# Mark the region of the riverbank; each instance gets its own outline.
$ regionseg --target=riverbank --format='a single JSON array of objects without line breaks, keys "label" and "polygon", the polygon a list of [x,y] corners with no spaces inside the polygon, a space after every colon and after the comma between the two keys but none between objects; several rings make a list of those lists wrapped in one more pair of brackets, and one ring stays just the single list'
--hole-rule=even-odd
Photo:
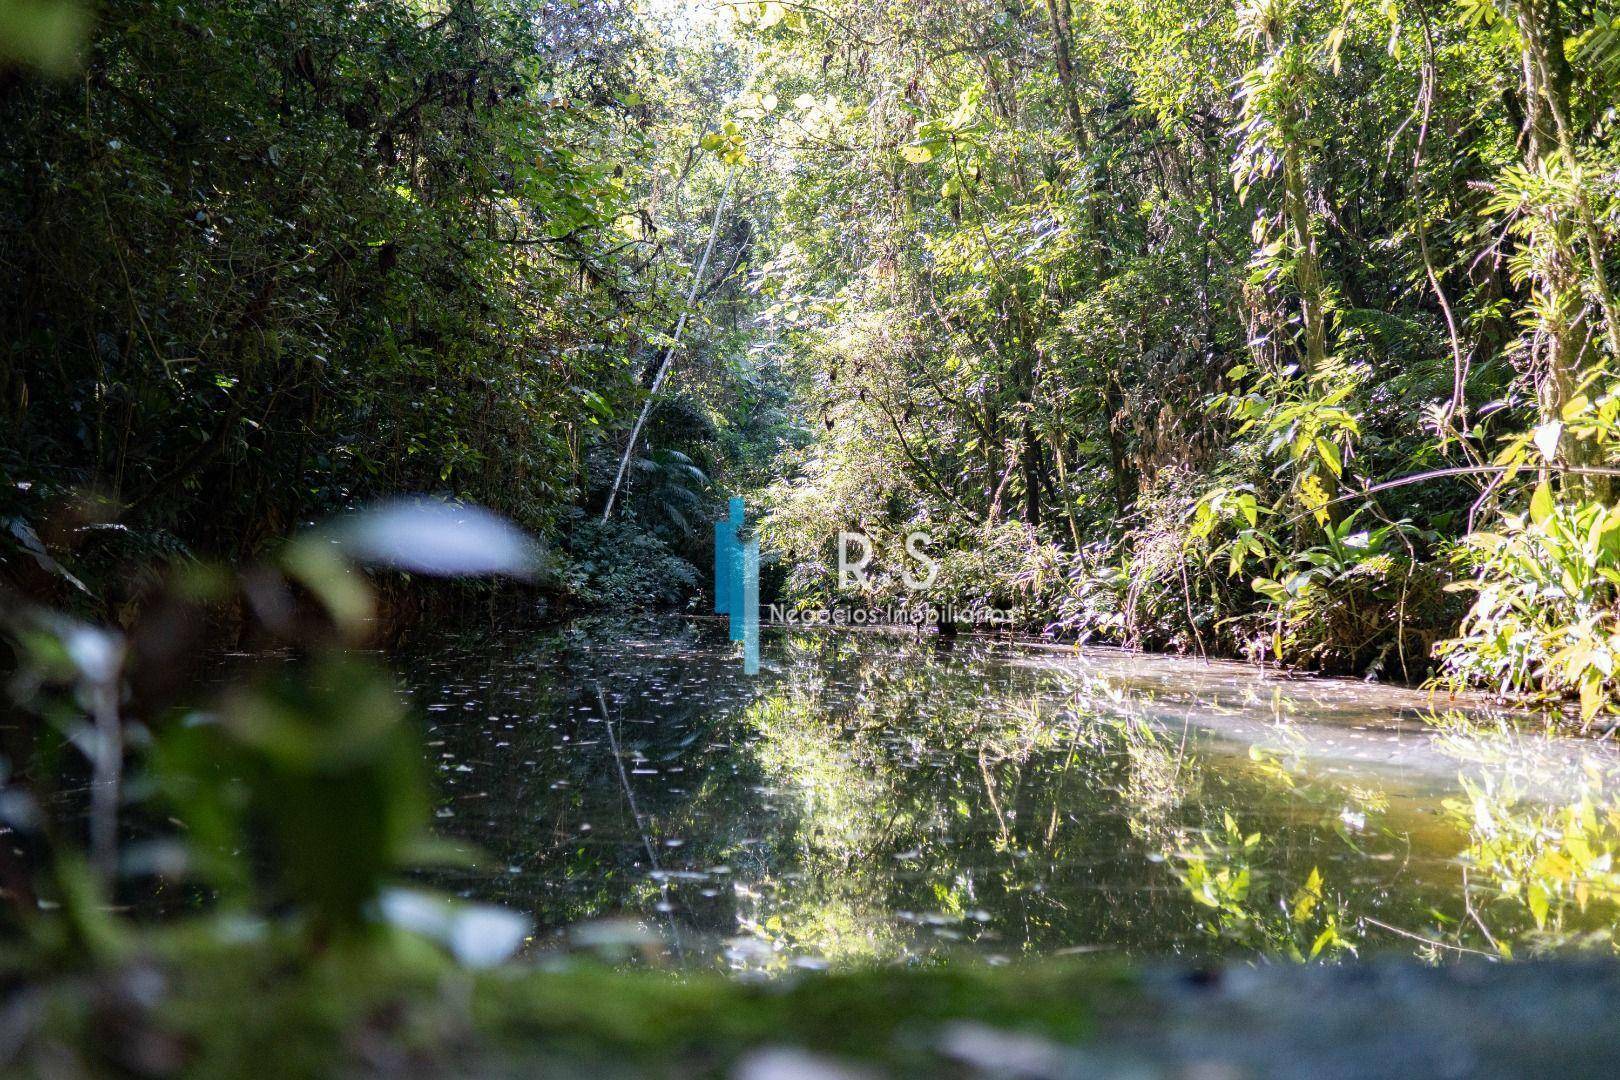
[{"label": "riverbank", "polygon": [[1028,964],[869,970],[747,984],[715,975],[571,967],[550,971],[515,966],[474,974],[421,955],[331,953],[303,962],[264,946],[189,948],[172,940],[112,970],[47,974],[12,966],[6,976],[0,1063],[13,1076],[372,1076],[735,1077],[753,1080],[879,1076],[1153,1077],[1600,1076],[1620,1071],[1620,1022],[1610,1006],[1620,992],[1620,965],[1607,962],[1429,967],[1410,962],[1317,967],[1127,968],[1086,958]]}]

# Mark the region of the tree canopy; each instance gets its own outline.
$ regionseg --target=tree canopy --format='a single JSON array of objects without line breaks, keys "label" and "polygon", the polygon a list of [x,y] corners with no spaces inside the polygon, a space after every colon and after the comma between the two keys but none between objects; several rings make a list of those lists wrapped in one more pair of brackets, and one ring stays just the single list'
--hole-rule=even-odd
[{"label": "tree canopy", "polygon": [[[940,584],[952,602],[1016,607],[1025,630],[1412,678],[1431,672],[1512,692],[1578,693],[1590,718],[1615,690],[1620,511],[1612,496],[1617,421],[1620,33],[1604,5],[1543,0],[1023,2],[633,4],[608,0],[188,4],[119,0],[96,8],[37,0],[6,5],[0,141],[4,510],[14,578],[61,573],[113,608],[139,593],[106,568],[171,557],[242,557],[325,512],[405,489],[479,501],[560,542],[555,588],[582,605],[690,595],[724,495],[745,491],[762,510],[774,595],[797,603],[831,599],[834,535],[857,526],[887,545],[924,526],[944,549]],[[621,459],[629,464],[626,503],[603,516]],[[907,594],[899,575],[877,575],[880,596]]]}]

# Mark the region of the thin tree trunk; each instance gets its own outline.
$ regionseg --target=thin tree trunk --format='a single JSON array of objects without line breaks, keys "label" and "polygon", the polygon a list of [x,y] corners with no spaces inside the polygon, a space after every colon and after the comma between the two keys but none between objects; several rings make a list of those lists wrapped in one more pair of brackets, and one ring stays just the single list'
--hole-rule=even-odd
[{"label": "thin tree trunk", "polygon": [[679,346],[692,306],[695,302],[717,237],[721,217],[735,178],[733,172],[728,178],[714,212],[709,236],[698,265],[694,271],[685,310],[681,313],[669,345],[666,349],[646,398],[627,441],[602,517],[604,524],[610,518],[620,491],[633,452],[659,390],[667,374],[675,351]]},{"label": "thin tree trunk", "polygon": [[[1297,138],[1291,131],[1285,136],[1284,159],[1284,175],[1286,210],[1295,240],[1295,283],[1300,295],[1305,341],[1304,375],[1310,376],[1320,371],[1326,361],[1326,341],[1322,277],[1314,235],[1310,225],[1308,204]],[[1285,110],[1290,117],[1285,126],[1291,129],[1297,121],[1297,109],[1290,103]]]}]

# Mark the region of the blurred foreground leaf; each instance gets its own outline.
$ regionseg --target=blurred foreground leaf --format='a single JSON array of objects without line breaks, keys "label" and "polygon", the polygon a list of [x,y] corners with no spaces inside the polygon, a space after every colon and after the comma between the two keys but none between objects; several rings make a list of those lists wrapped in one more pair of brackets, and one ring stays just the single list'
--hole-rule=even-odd
[{"label": "blurred foreground leaf", "polygon": [[18,63],[25,64],[51,75],[68,75],[77,69],[90,20],[87,8],[72,0],[0,0],[0,67]]},{"label": "blurred foreground leaf", "polygon": [[360,563],[439,577],[504,576],[527,580],[537,576],[541,549],[531,537],[498,515],[477,506],[420,498],[389,501],[355,514],[319,534],[330,540],[347,556]]}]

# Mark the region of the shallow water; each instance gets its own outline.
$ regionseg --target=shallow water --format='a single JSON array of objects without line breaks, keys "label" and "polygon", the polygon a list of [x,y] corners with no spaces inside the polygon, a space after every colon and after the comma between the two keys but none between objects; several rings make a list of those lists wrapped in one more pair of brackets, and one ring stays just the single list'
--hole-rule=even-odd
[{"label": "shallow water", "polygon": [[860,632],[765,630],[760,675],[749,678],[719,621],[592,621],[559,633],[508,629],[421,643],[400,664],[424,720],[440,786],[437,827],[473,853],[471,866],[434,876],[440,887],[531,913],[539,928],[533,950],[588,949],[664,964],[746,970],[959,956],[998,960],[1086,951],[1141,958],[1413,952],[1440,957],[1610,948],[1620,886],[1609,858],[1620,842],[1620,760],[1609,744],[1539,735],[1532,723],[1412,692],[1336,680],[1286,679],[1240,665],[1124,653],[966,642],[944,651],[924,638]]}]

